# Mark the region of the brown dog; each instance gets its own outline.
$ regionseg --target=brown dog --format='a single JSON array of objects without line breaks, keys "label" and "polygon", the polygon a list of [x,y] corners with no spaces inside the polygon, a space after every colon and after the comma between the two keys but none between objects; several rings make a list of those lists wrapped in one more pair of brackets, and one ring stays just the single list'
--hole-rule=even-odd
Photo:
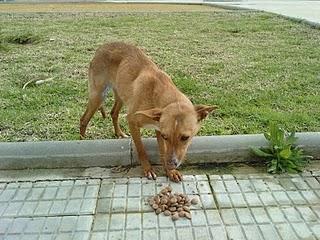
[{"label": "brown dog", "polygon": [[135,144],[142,167],[146,177],[155,179],[156,175],[151,165],[141,140],[140,128],[155,128],[159,148],[161,161],[165,171],[169,178],[174,181],[178,181],[182,180],[182,176],[176,169],[182,162],[192,138],[199,130],[199,122],[207,116],[217,106],[193,105],[189,99],[182,93],[177,88],[167,74],[159,69],[153,61],[141,50],[135,46],[119,42],[104,44],[97,50],[89,68],[89,100],[87,108],[80,121],[80,132],[81,138],[84,138],[87,125],[95,112],[99,109],[105,118],[105,111],[103,105],[104,99],[108,91],[112,88],[115,98],[115,102],[111,111],[111,115],[115,132],[118,137],[127,137],[120,129],[118,121],[118,117],[121,107],[125,104],[127,108],[127,119],[131,135]]}]

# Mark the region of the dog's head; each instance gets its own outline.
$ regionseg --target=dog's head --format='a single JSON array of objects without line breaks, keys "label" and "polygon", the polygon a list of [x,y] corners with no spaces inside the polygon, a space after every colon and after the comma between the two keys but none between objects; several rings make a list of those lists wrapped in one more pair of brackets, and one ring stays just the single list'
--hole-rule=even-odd
[{"label": "dog's head", "polygon": [[178,102],[167,105],[164,109],[156,108],[143,111],[138,112],[151,119],[157,123],[157,129],[160,131],[162,139],[163,139],[165,148],[165,158],[167,169],[174,169],[180,166],[183,161],[187,151],[187,149],[191,142],[193,136],[195,136],[199,130],[200,126],[200,122],[211,112],[217,108],[216,106],[197,105],[193,106],[189,104]]}]

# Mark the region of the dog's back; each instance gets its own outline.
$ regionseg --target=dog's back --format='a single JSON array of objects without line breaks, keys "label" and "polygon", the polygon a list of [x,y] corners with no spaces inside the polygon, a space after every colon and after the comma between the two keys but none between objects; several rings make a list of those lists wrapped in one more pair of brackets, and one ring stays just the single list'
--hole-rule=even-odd
[{"label": "dog's back", "polygon": [[[130,85],[138,76],[144,69],[149,68],[158,68],[151,60],[142,50],[137,47],[133,45],[121,42],[113,42],[105,44],[98,48],[93,59],[90,64],[89,71],[89,88],[93,89],[97,89],[100,93],[102,89],[105,89],[111,85],[116,91],[117,87],[117,84],[123,84]],[[105,84],[108,83],[108,86]]]},{"label": "dog's back", "polygon": [[142,68],[148,65],[154,65],[152,61],[146,55],[142,50],[137,47],[133,45],[121,42],[113,42],[102,45],[96,52],[95,55],[90,64],[90,70],[96,73],[109,69],[109,72],[112,73],[112,79],[116,79],[116,70],[121,67],[133,73],[136,72],[140,72]]},{"label": "dog's back", "polygon": [[[159,94],[161,95],[176,88],[169,76],[157,67],[157,66],[142,50],[135,46],[130,44],[119,42],[113,42],[101,46],[97,51],[90,65],[89,72],[89,87],[93,93],[95,89],[106,94],[106,90],[112,87],[114,91],[116,91],[122,101],[129,107],[135,108],[139,105],[145,105],[146,108],[150,108],[154,107],[152,102],[156,101],[155,96]],[[160,98],[159,99],[164,100],[164,98]]]},{"label": "dog's back", "polygon": [[100,56],[111,62],[115,64],[118,64],[124,59],[139,61],[139,63],[145,62],[150,59],[144,54],[142,50],[137,47],[133,45],[121,42],[113,42],[111,43],[107,43],[103,45],[96,51],[95,58]]}]

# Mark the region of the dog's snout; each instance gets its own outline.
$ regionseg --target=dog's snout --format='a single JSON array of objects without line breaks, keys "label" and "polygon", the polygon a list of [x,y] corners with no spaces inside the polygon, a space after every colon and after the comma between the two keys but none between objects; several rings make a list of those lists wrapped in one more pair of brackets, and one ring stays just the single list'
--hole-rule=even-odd
[{"label": "dog's snout", "polygon": [[171,156],[170,165],[174,168],[175,168],[179,167],[180,163],[181,163],[179,159],[177,158],[175,154],[173,154],[172,158]]},{"label": "dog's snout", "polygon": [[178,160],[176,159],[172,159],[172,166],[173,164],[176,168],[178,165]]}]

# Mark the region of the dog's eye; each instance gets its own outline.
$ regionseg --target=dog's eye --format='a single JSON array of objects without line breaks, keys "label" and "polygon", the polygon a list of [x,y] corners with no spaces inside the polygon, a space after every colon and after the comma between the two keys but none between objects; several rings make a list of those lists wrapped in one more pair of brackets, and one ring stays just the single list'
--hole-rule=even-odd
[{"label": "dog's eye", "polygon": [[166,135],[162,134],[161,135],[164,140],[168,140],[168,137]]},{"label": "dog's eye", "polygon": [[181,136],[181,141],[187,141],[189,138],[189,136]]}]

